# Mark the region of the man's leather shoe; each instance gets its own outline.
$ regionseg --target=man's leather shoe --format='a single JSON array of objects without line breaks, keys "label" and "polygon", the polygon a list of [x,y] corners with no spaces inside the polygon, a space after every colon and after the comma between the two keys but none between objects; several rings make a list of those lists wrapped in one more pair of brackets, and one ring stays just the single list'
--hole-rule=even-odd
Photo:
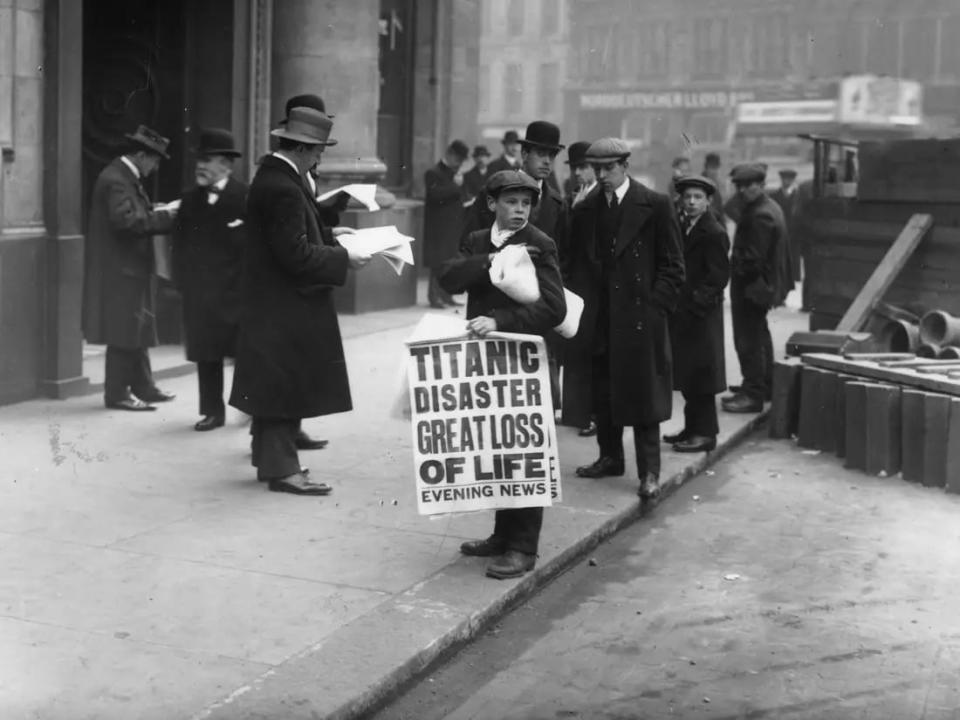
[{"label": "man's leather shoe", "polygon": [[673,450],[680,453],[689,453],[710,452],[716,448],[716,437],[699,436],[693,435],[673,444]]},{"label": "man's leather shoe", "polygon": [[579,437],[591,437],[596,435],[597,431],[597,427],[595,422],[591,420],[588,425],[580,429],[578,433]]},{"label": "man's leather shoe", "polygon": [[730,385],[728,388],[730,392],[728,394],[721,396],[721,401],[728,401],[732,400],[738,396],[742,394],[742,385]]},{"label": "man's leather shoe", "polygon": [[307,433],[301,430],[296,433],[295,443],[297,450],[313,450],[322,449],[326,447],[329,441],[325,440],[319,440],[311,438]]},{"label": "man's leather shoe", "polygon": [[639,497],[646,500],[652,500],[658,497],[661,491],[658,477],[652,473],[647,473],[641,481],[638,491]]},{"label": "man's leather shoe", "polygon": [[623,459],[617,459],[607,456],[602,456],[591,465],[581,466],[576,468],[576,476],[586,478],[600,478],[610,476],[622,476],[625,472]]},{"label": "man's leather shoe", "polygon": [[269,490],[276,492],[283,492],[301,495],[307,495],[318,496],[327,495],[332,492],[332,488],[325,483],[311,480],[306,474],[300,472],[281,478],[274,478],[269,480]]},{"label": "man's leather shoe", "polygon": [[726,400],[721,403],[724,411],[731,413],[741,413],[741,414],[761,412],[764,404],[760,401],[741,394],[736,396],[730,400]]},{"label": "man's leather shoe", "polygon": [[461,544],[460,549],[461,553],[468,556],[489,557],[501,555],[506,551],[505,544],[501,539],[491,535],[488,539],[480,540],[468,541]]},{"label": "man's leather shoe", "polygon": [[209,431],[224,426],[225,422],[224,416],[219,416],[207,415],[195,424],[194,430],[202,432]]},{"label": "man's leather shoe", "polygon": [[519,577],[534,569],[537,556],[516,551],[509,551],[494,561],[486,568],[486,576],[497,579],[506,579]]},{"label": "man's leather shoe", "polygon": [[129,411],[156,411],[155,407],[144,402],[138,398],[132,396],[118,401],[112,401],[104,403],[108,409],[117,409]]},{"label": "man's leather shoe", "polygon": [[[310,469],[304,466],[300,466],[300,473],[304,475],[309,475]],[[268,482],[269,478],[263,477],[258,477],[258,482]]]},{"label": "man's leather shoe", "polygon": [[677,433],[662,436],[663,441],[668,444],[674,444],[682,442],[691,436],[685,427],[684,429]]},{"label": "man's leather shoe", "polygon": [[135,395],[145,402],[150,403],[155,403],[168,402],[175,399],[177,395],[170,393],[166,393],[158,388],[154,388],[144,394],[134,393]]}]

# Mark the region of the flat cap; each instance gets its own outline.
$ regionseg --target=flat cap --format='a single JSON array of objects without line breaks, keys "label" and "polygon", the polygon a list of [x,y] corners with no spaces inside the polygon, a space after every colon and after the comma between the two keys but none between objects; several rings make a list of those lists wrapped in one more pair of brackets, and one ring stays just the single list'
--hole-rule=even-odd
[{"label": "flat cap", "polygon": [[616,138],[603,138],[592,143],[586,151],[586,161],[591,163],[602,162],[609,162],[627,158],[631,154],[630,147],[623,140]]},{"label": "flat cap", "polygon": [[681,192],[687,188],[692,187],[700,188],[709,196],[713,195],[717,190],[717,184],[711,179],[701,175],[688,175],[677,178],[674,182],[674,187],[677,192]]},{"label": "flat cap", "polygon": [[784,168],[779,171],[779,176],[787,178],[796,178],[798,173],[795,169],[791,168]]},{"label": "flat cap", "polygon": [[760,163],[743,163],[735,166],[731,171],[730,176],[733,183],[743,183],[762,182],[766,179],[767,169],[767,165]]},{"label": "flat cap", "polygon": [[507,190],[518,189],[530,190],[534,193],[535,197],[539,198],[540,188],[536,181],[531,177],[525,173],[515,170],[503,170],[495,173],[486,181],[485,188],[488,194],[494,197]]}]

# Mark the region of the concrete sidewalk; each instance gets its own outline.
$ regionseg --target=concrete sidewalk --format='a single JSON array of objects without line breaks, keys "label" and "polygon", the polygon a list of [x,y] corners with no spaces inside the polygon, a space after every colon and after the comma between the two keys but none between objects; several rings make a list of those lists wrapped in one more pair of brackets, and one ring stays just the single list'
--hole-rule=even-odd
[{"label": "concrete sidewalk", "polygon": [[[386,412],[396,393],[403,340],[425,309],[421,307],[342,318],[355,408],[353,413],[308,421],[307,430],[332,441],[327,450],[302,454],[302,460],[336,489],[328,499],[268,493],[249,467],[247,426],[235,415],[222,430],[201,434],[191,430],[197,416],[194,376],[169,378],[162,385],[179,399],[153,413],[132,414],[105,410],[98,394],[64,401],[36,401],[0,408],[0,637],[0,717],[63,720],[358,717],[443,651],[464,640],[619,527],[637,518],[636,475],[631,457],[625,477],[592,482],[575,478],[573,468],[596,457],[595,441],[559,428],[565,503],[547,511],[537,571],[519,581],[498,582],[484,578],[482,559],[460,557],[458,547],[463,539],[487,536],[492,526],[492,512],[432,520],[417,515],[411,479],[409,425]],[[664,476],[677,483],[704,466],[707,458],[664,453]],[[806,317],[786,308],[774,313],[775,343],[780,350],[791,331],[806,327]],[[746,432],[754,416],[722,416],[722,447]],[[730,350],[727,375],[737,381],[738,364]],[[675,399],[675,418],[682,416],[680,398]]]}]

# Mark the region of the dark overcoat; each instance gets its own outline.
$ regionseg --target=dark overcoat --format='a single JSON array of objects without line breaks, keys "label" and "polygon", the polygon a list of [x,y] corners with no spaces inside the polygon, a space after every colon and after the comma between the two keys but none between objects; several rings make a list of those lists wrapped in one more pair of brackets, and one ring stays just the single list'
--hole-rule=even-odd
[{"label": "dark overcoat", "polygon": [[187,358],[193,362],[214,361],[235,356],[241,305],[241,276],[246,234],[246,208],[247,184],[230,178],[214,204],[208,203],[208,190],[203,187],[191,188],[183,196],[174,234],[173,251],[174,278],[182,296]]},{"label": "dark overcoat", "polygon": [[[674,309],[684,280],[684,266],[676,213],[669,198],[631,179],[623,201],[619,228],[612,246],[600,242],[597,231],[600,202],[606,202],[600,185],[572,210],[571,235],[577,241],[571,245],[573,256],[569,265],[568,287],[584,299],[585,306],[575,343],[594,348],[600,298],[607,296],[607,355],[610,364],[611,406],[613,423],[626,426],[655,424],[669,418],[672,411],[672,360],[667,317]],[[603,273],[604,254],[611,254],[613,262],[611,272]],[[604,280],[606,293],[600,292]]]},{"label": "dark overcoat", "polygon": [[731,284],[738,287],[749,301],[767,309],[781,305],[794,285],[789,253],[788,236],[783,214],[778,205],[764,193],[754,202],[741,205],[731,253]]},{"label": "dark overcoat", "polygon": [[779,205],[783,213],[787,230],[787,241],[789,245],[789,253],[793,283],[801,281],[801,251],[799,234],[794,232],[794,221],[799,200],[799,188],[795,188],[789,194],[779,187],[770,197]]},{"label": "dark overcoat", "polygon": [[471,169],[464,174],[464,178],[463,189],[466,200],[476,199],[482,194],[485,183],[490,176],[489,169],[485,172],[481,173],[480,169],[476,164]]},{"label": "dark overcoat", "polygon": [[730,247],[729,236],[709,209],[697,221],[683,239],[685,272],[685,281],[680,293],[676,311],[669,317],[669,324],[674,366],[674,389],[696,394],[716,394],[726,389],[723,299],[730,273],[729,254]]},{"label": "dark overcoat", "polygon": [[463,190],[454,180],[455,170],[444,163],[440,162],[426,171],[424,176],[426,192],[424,214],[423,256],[424,265],[430,268],[438,269],[442,263],[456,255],[459,247],[460,233],[463,222]]},{"label": "dark overcoat", "polygon": [[331,230],[321,223],[317,206],[302,177],[285,160],[271,155],[263,160],[249,189],[247,208],[247,242],[243,265],[241,322],[230,405],[256,417],[296,419],[349,411],[352,406],[341,336],[332,293],[333,287],[345,284],[349,263],[347,251],[334,240]]},{"label": "dark overcoat", "polygon": [[[566,307],[556,247],[552,239],[536,228],[528,224],[513,235],[498,250],[491,242],[489,229],[475,231],[464,239],[457,257],[444,264],[439,279],[441,287],[450,294],[468,292],[467,319],[487,315],[495,319],[498,331],[544,335],[562,322],[566,312]],[[531,304],[520,304],[494,286],[489,278],[490,254],[498,252],[508,245],[524,244],[541,249],[540,255],[533,260],[540,291],[540,299]]]},{"label": "dark overcoat", "polygon": [[84,249],[84,285],[82,315],[82,328],[86,342],[126,348],[143,348],[157,345],[152,276],[155,270],[153,236],[172,231],[174,221],[169,212],[155,210],[139,179],[121,159],[117,158],[104,168],[95,182]]}]

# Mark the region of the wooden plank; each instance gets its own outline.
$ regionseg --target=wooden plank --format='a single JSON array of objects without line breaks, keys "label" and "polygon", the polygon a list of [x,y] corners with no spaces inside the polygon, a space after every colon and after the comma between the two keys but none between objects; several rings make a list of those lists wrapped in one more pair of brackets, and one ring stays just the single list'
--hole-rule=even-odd
[{"label": "wooden plank", "polygon": [[849,361],[833,354],[805,354],[802,358],[804,365],[849,374],[876,381],[882,381],[954,396],[960,396],[960,377],[955,378],[939,375],[921,375],[908,370],[884,367],[878,363]]},{"label": "wooden plank", "polygon": [[917,357],[912,353],[887,352],[869,353],[848,352],[843,354],[844,359],[859,361],[887,362],[896,361],[914,360]]},{"label": "wooden plank", "polygon": [[928,393],[912,390],[904,390],[901,395],[901,468],[903,480],[919,483],[924,479],[925,413],[925,400]]},{"label": "wooden plank", "polygon": [[863,470],[866,466],[866,435],[867,413],[867,388],[872,384],[863,382],[848,382],[845,386],[846,397],[845,406],[846,413],[845,424],[845,452],[844,467]]},{"label": "wooden plank", "polygon": [[914,357],[913,359],[907,360],[883,361],[878,361],[878,364],[883,367],[894,368],[906,368],[929,367],[934,367],[944,365],[955,364],[955,361],[947,359],[929,358],[922,358]]},{"label": "wooden plank", "polygon": [[824,452],[835,453],[837,448],[835,415],[836,409],[836,394],[838,386],[838,374],[833,372],[825,372],[820,377],[817,389],[817,397],[819,412],[817,427],[816,447]]},{"label": "wooden plank", "polygon": [[930,394],[925,397],[924,412],[924,474],[922,480],[923,485],[933,487],[942,487],[946,486],[947,472],[950,406],[952,398],[941,394]]},{"label": "wooden plank", "polygon": [[847,434],[846,425],[846,385],[851,382],[855,382],[859,379],[851,375],[837,374],[837,390],[835,395],[834,416],[834,426],[836,433],[836,445],[835,449],[837,457],[844,458],[846,455],[846,438]]},{"label": "wooden plank", "polygon": [[946,470],[946,489],[948,493],[960,494],[960,398],[951,398],[950,412],[948,430],[948,440]]},{"label": "wooden plank", "polygon": [[800,388],[802,365],[798,359],[791,358],[783,361],[776,361],[774,365],[772,399],[770,414],[769,432],[770,438],[789,438],[796,434],[798,425],[800,401]]},{"label": "wooden plank", "polygon": [[869,474],[891,476],[900,471],[901,415],[900,399],[901,393],[899,386],[873,385],[866,388],[866,440],[865,469]]},{"label": "wooden plank", "polygon": [[933,224],[933,218],[930,214],[918,213],[912,216],[885,255],[842,318],[836,329],[845,332],[859,331],[865,324],[871,313],[907,262],[914,251]]},{"label": "wooden plank", "polygon": [[801,382],[798,435],[797,441],[800,447],[814,449],[818,448],[819,432],[819,426],[822,416],[820,389],[821,378],[829,373],[816,367],[804,366],[802,370]]}]

